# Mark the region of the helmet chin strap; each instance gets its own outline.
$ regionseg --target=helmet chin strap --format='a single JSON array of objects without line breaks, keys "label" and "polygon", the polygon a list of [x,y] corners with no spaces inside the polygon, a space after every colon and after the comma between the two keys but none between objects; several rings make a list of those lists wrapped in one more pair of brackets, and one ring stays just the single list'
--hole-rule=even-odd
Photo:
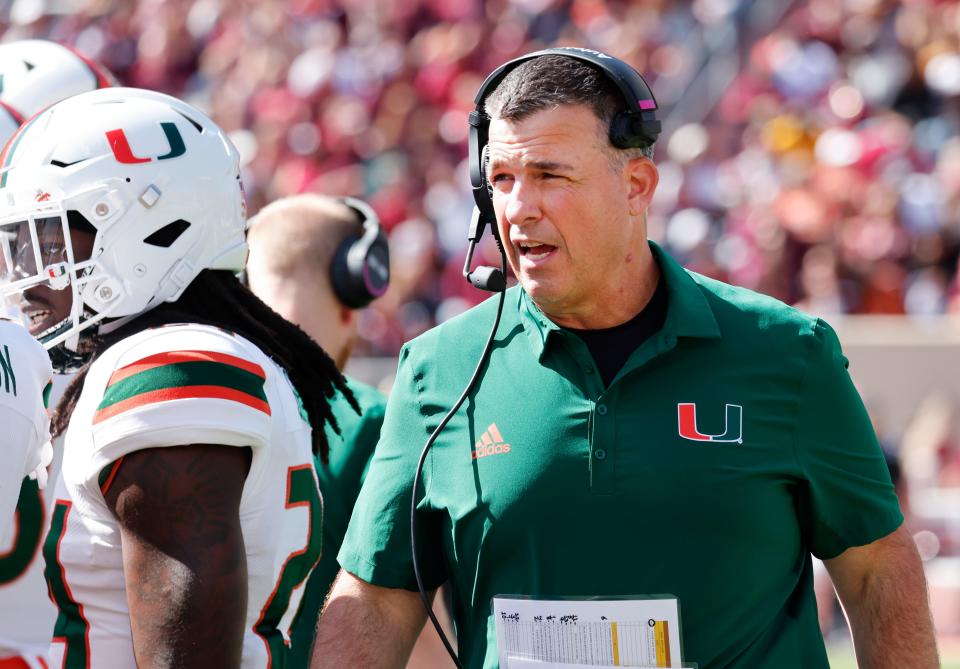
[{"label": "helmet chin strap", "polygon": [[62,344],[70,350],[77,350],[81,334],[86,333],[90,335],[107,332],[101,326],[95,329],[91,327],[97,325],[110,316],[106,313],[92,315],[81,322],[71,317],[54,326],[38,337],[42,344],[48,348]]},{"label": "helmet chin strap", "polygon": [[82,329],[75,325],[71,316],[48,329],[37,337],[47,350],[54,370],[58,374],[70,373],[80,370],[89,360],[93,351],[80,351],[80,345],[84,339],[89,339],[98,334],[108,334],[139,317],[145,312],[108,320],[106,316],[100,315],[94,316],[84,321]]},{"label": "helmet chin strap", "polygon": [[90,359],[92,353],[79,353],[69,350],[62,344],[48,350],[48,354],[50,359],[53,370],[56,374],[66,374],[73,373],[80,370]]},{"label": "helmet chin strap", "polygon": [[[85,365],[90,357],[90,353],[81,353],[76,350],[79,346],[79,333],[73,331],[73,320],[72,315],[36,336],[47,350],[54,372],[60,374],[75,372]],[[75,340],[68,343],[69,338]]]}]

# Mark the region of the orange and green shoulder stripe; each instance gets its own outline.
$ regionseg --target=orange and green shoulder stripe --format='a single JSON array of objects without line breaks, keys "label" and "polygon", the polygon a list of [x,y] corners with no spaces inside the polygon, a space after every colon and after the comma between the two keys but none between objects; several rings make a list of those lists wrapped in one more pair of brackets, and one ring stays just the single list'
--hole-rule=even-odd
[{"label": "orange and green shoulder stripe", "polygon": [[271,416],[271,412],[264,388],[265,372],[261,366],[248,360],[225,353],[196,350],[164,352],[149,356],[115,370],[108,381],[103,398],[94,415],[93,424],[99,423],[133,409],[172,400],[210,398],[237,402]]}]

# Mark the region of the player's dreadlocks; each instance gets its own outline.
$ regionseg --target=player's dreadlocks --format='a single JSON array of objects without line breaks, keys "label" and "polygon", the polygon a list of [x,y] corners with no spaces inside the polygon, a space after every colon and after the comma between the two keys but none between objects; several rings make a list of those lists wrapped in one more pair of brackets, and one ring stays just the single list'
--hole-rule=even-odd
[{"label": "player's dreadlocks", "polygon": [[80,395],[89,365],[109,346],[144,329],[175,323],[195,323],[220,327],[245,337],[271,357],[287,372],[303,403],[313,429],[313,449],[326,463],[328,448],[324,427],[327,423],[339,434],[339,427],[330,409],[329,399],[338,391],[342,393],[356,412],[360,414],[360,408],[332,359],[298,326],[285,320],[257,297],[229,271],[204,270],[191,283],[176,302],[162,304],[113,332],[92,338],[89,344],[92,348],[91,362],[81,369],[68,387],[52,420],[52,431],[55,437],[65,431]]}]

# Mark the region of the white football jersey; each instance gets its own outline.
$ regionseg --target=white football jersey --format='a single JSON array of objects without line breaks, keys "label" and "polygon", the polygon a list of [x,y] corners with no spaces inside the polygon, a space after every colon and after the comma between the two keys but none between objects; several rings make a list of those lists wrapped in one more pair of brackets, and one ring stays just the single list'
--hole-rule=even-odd
[{"label": "white football jersey", "polygon": [[45,405],[52,373],[49,357],[40,344],[20,325],[7,320],[0,320],[0,424],[3,430],[2,455],[0,462],[0,658],[20,657],[31,666],[40,668],[39,660],[47,654],[42,638],[52,626],[52,607],[46,595],[39,550],[45,531],[46,514],[44,497],[37,480],[25,477],[49,463],[46,456],[40,458],[45,446],[49,452],[49,420]]},{"label": "white football jersey", "polygon": [[[49,598],[40,546],[47,533],[56,480],[59,474],[63,450],[63,436],[53,439],[53,460],[49,468],[49,482],[44,490],[39,489],[36,480],[24,479],[17,507],[17,524],[8,533],[12,536],[0,538],[0,660],[19,657],[32,669],[45,669],[51,635],[56,617],[56,608]],[[53,387],[48,403],[49,408],[54,408],[73,375],[53,374]]]},{"label": "white football jersey", "polygon": [[[63,438],[53,439],[53,461],[49,468],[49,480],[46,489],[39,489],[36,480],[24,479],[17,508],[18,523],[9,540],[0,540],[0,554],[8,550],[9,569],[4,569],[5,558],[0,557],[0,668],[4,658],[20,658],[32,669],[47,669],[47,659],[51,635],[57,615],[56,608],[49,597],[44,574],[44,562],[40,548],[48,530],[56,480],[59,473],[63,449]],[[59,375],[54,374],[54,396]],[[20,560],[9,559],[20,554]],[[56,406],[52,400],[49,407]]]},{"label": "white football jersey", "polygon": [[[39,343],[20,325],[8,320],[0,320],[0,424],[4,433],[0,448],[0,580],[3,580],[5,555],[2,548],[16,542],[18,520],[15,512],[24,476],[37,473],[41,466],[41,456],[45,447],[49,454],[49,420],[44,399],[49,393],[52,369],[48,355]],[[49,464],[48,457],[43,465]]]},{"label": "white football jersey", "polygon": [[320,557],[322,504],[312,463],[311,432],[299,399],[284,371],[250,341],[218,328],[187,324],[150,329],[130,337],[109,348],[92,364],[66,434],[63,465],[44,553],[48,585],[59,610],[50,651],[51,666],[133,669],[135,665],[122,563],[120,529],[104,498],[122,457],[136,450],[194,444],[218,444],[252,448],[252,463],[241,495],[240,516],[248,573],[248,600],[241,667],[283,667],[289,641],[289,632],[300,605],[304,582]]}]

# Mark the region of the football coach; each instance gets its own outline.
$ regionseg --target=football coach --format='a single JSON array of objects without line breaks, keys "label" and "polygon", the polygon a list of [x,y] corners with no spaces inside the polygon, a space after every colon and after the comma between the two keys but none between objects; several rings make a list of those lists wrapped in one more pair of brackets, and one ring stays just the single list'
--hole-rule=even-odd
[{"label": "football coach", "polygon": [[[871,423],[852,383],[835,332],[824,322],[767,297],[687,271],[647,238],[646,215],[659,180],[651,148],[659,131],[654,98],[638,74],[622,62],[590,50],[560,48],[520,57],[497,70],[483,83],[472,118],[471,157],[478,208],[494,225],[518,285],[404,345],[379,443],[339,555],[341,570],[321,618],[312,664],[315,669],[402,667],[426,616],[417,587],[411,549],[410,504],[416,476],[416,564],[427,592],[449,581],[462,667],[494,669],[499,662],[491,599],[505,593],[541,599],[638,597],[670,593],[680,605],[684,662],[705,669],[826,669],[829,664],[817,621],[811,555],[824,560],[848,616],[860,667],[930,669],[939,666],[921,561],[907,530]],[[498,289],[505,282],[487,267],[473,282]],[[438,426],[443,427],[420,463],[421,448]],[[463,406],[439,425],[467,385]],[[486,333],[496,318],[495,334],[485,349]]]}]

